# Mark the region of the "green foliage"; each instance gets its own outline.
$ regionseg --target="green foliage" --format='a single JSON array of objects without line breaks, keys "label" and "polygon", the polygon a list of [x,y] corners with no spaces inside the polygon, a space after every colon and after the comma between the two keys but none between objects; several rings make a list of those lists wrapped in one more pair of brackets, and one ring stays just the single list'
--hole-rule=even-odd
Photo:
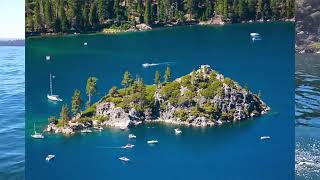
[{"label": "green foliage", "polygon": [[88,95],[88,99],[87,106],[90,106],[91,104],[91,97],[97,93],[97,80],[99,80],[95,77],[89,77],[87,81],[86,88],[86,94]]},{"label": "green foliage", "polygon": [[70,120],[70,114],[67,104],[64,104],[62,107],[60,114],[60,118],[63,126]]},{"label": "green foliage", "polygon": [[178,82],[174,81],[169,83],[168,83],[163,86],[160,92],[162,96],[166,99],[168,99],[170,103],[175,104],[179,103],[178,102],[178,100],[180,93],[180,84]]},{"label": "green foliage", "polygon": [[82,116],[80,117],[93,117],[91,116],[95,115],[96,111],[96,105],[93,105],[89,107],[85,109],[86,110],[82,112]]},{"label": "green foliage", "polygon": [[103,122],[104,122],[110,119],[111,118],[107,116],[97,115],[93,117],[93,119],[98,121],[102,123]]},{"label": "green foliage", "polygon": [[164,77],[164,82],[166,83],[170,81],[171,79],[171,70],[169,66],[167,66]]},{"label": "green foliage", "polygon": [[107,95],[111,97],[114,97],[118,95],[119,93],[116,86],[112,86],[112,87],[109,91]]},{"label": "green foliage", "polygon": [[130,87],[132,85],[133,81],[133,80],[130,73],[128,72],[130,71],[125,71],[123,78],[123,80],[121,82],[122,85],[126,88]]},{"label": "green foliage", "polygon": [[72,113],[75,115],[80,112],[82,104],[82,101],[81,94],[80,90],[77,89],[74,91],[74,95],[72,97]]},{"label": "green foliage", "polygon": [[62,32],[64,33],[76,31],[98,31],[106,28],[107,31],[116,30],[126,30],[138,23],[144,23],[151,25],[158,23],[157,25],[163,25],[169,23],[175,23],[180,24],[186,21],[201,20],[207,21],[211,18],[221,17],[223,21],[230,21],[234,23],[242,21],[265,19],[271,19],[294,18],[294,0],[201,0],[158,0],[155,2],[151,0],[125,0],[86,0],[28,0],[26,3],[26,32],[49,32],[53,31],[58,33]]},{"label": "green foliage", "polygon": [[182,121],[183,121],[187,120],[188,116],[187,112],[183,109],[177,109],[174,113],[174,115]]},{"label": "green foliage", "polygon": [[154,80],[156,85],[159,85],[161,82],[161,76],[159,71],[156,71],[155,74],[155,79]]},{"label": "green foliage", "polygon": [[235,87],[235,84],[233,80],[229,78],[224,78],[224,83],[230,87],[233,88]]}]

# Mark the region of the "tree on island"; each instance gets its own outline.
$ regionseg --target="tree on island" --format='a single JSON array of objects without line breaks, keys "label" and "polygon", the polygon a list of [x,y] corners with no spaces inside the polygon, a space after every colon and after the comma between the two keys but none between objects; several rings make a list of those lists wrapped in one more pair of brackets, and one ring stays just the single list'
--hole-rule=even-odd
[{"label": "tree on island", "polygon": [[70,119],[70,114],[67,104],[64,104],[61,109],[60,116],[61,121],[62,125],[62,126],[66,126],[65,125]]},{"label": "tree on island", "polygon": [[88,97],[87,106],[88,108],[91,104],[91,97],[97,93],[97,80],[99,80],[95,77],[89,77],[87,81],[86,88],[86,93]]},{"label": "tree on island", "polygon": [[159,71],[157,70],[155,73],[155,79],[154,80],[156,85],[158,86],[161,82],[161,76]]},{"label": "tree on island", "polygon": [[169,66],[167,66],[164,77],[164,82],[166,83],[170,81],[171,77],[171,70]]},{"label": "tree on island", "polygon": [[123,78],[123,80],[121,82],[122,85],[126,88],[130,87],[132,85],[133,81],[133,80],[130,73],[128,72],[130,71],[125,71]]},{"label": "tree on island", "polygon": [[108,94],[110,97],[114,97],[117,93],[118,95],[118,91],[116,86],[111,86],[113,87],[109,90]]},{"label": "tree on island", "polygon": [[74,92],[74,95],[72,97],[72,111],[73,115],[77,115],[81,110],[82,102],[81,94],[80,90],[76,89]]}]

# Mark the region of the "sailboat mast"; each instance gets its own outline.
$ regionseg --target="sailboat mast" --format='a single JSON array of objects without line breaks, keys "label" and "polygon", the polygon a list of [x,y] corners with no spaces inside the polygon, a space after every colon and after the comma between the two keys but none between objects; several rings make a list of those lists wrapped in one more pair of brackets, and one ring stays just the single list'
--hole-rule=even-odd
[{"label": "sailboat mast", "polygon": [[50,71],[50,92],[51,94],[50,95],[54,94],[52,92],[52,76]]}]

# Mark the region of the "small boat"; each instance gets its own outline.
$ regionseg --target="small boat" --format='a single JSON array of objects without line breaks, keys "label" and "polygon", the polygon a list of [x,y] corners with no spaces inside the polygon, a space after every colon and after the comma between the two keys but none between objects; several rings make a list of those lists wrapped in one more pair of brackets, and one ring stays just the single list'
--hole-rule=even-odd
[{"label": "small boat", "polygon": [[141,65],[145,68],[158,65],[159,64],[151,63],[145,63]]},{"label": "small boat", "polygon": [[121,148],[128,149],[128,148],[132,148],[136,145],[130,144],[128,144],[124,146],[121,146]]},{"label": "small boat", "polygon": [[183,132],[179,129],[178,128],[174,129],[176,135],[181,134]]},{"label": "small boat", "polygon": [[58,96],[60,95],[53,95],[53,91],[52,88],[53,90],[52,85],[52,76],[50,72],[50,94],[47,94],[47,98],[50,100],[55,101],[62,101],[62,99]]},{"label": "small boat", "polygon": [[156,140],[150,140],[146,142],[149,144],[157,144],[159,142]]},{"label": "small boat", "polygon": [[48,155],[46,158],[47,161],[49,161],[55,158],[55,155]]},{"label": "small boat", "polygon": [[82,128],[81,133],[91,133],[93,131],[89,129],[83,129]]},{"label": "small boat", "polygon": [[89,44],[86,42],[85,41],[83,45],[86,46]]},{"label": "small boat", "polygon": [[124,126],[120,127],[120,130],[124,131],[128,128],[126,127],[122,127]]},{"label": "small boat", "polygon": [[129,162],[131,160],[129,158],[125,157],[121,157],[118,159],[125,162]]},{"label": "small boat", "polygon": [[268,136],[261,136],[260,139],[263,140],[270,139],[272,137]]},{"label": "small boat", "polygon": [[50,60],[52,58],[50,56],[46,56],[46,60]]},{"label": "small boat", "polygon": [[130,139],[136,139],[136,136],[133,134],[129,134],[128,137]]},{"label": "small boat", "polygon": [[261,35],[258,33],[250,33],[250,35],[252,39],[252,41],[262,40],[261,39]]},{"label": "small boat", "polygon": [[35,125],[34,123],[34,134],[31,135],[32,138],[38,139],[42,139],[45,137],[40,133],[36,132]]}]

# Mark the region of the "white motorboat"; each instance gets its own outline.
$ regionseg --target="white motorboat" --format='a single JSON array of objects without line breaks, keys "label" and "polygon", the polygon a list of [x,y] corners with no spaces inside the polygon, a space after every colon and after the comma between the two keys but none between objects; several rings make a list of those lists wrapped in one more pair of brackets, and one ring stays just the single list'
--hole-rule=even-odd
[{"label": "white motorboat", "polygon": [[252,41],[262,40],[261,39],[261,35],[258,33],[250,33],[250,35],[252,39]]},{"label": "white motorboat", "polygon": [[263,140],[270,139],[272,137],[268,136],[261,136],[260,139]]},{"label": "white motorboat", "polygon": [[85,41],[83,45],[86,46],[89,44],[86,42]]},{"label": "white motorboat", "polygon": [[55,158],[55,155],[48,155],[46,158],[47,161],[49,161]]},{"label": "white motorboat", "polygon": [[176,135],[181,134],[183,132],[179,129],[178,128],[174,129]]},{"label": "white motorboat", "polygon": [[50,56],[46,56],[46,60],[50,61],[49,60],[52,58]]},{"label": "white motorboat", "polygon": [[128,128],[123,126],[122,126],[121,125],[120,130],[124,131]]},{"label": "white motorboat", "polygon": [[47,98],[52,101],[62,101],[62,99],[58,96],[60,95],[54,95],[53,92],[52,88],[53,90],[52,85],[52,76],[50,72],[50,94],[47,94]]},{"label": "white motorboat", "polygon": [[130,139],[136,139],[136,136],[133,134],[129,134],[128,137]]},{"label": "white motorboat", "polygon": [[145,68],[158,65],[159,64],[151,63],[145,63],[141,65]]},{"label": "white motorboat", "polygon": [[84,133],[91,133],[93,131],[89,129],[83,129],[79,132]]},{"label": "white motorboat", "polygon": [[40,133],[36,132],[35,125],[34,123],[34,134],[31,135],[32,138],[38,139],[42,139],[45,137]]},{"label": "white motorboat", "polygon": [[121,157],[118,159],[125,162],[129,162],[131,160],[129,158],[125,157]]},{"label": "white motorboat", "polygon": [[156,140],[150,140],[146,142],[149,144],[157,144],[159,142]]},{"label": "white motorboat", "polygon": [[128,144],[124,146],[121,146],[121,148],[128,149],[128,148],[132,148],[136,145],[130,144]]}]

